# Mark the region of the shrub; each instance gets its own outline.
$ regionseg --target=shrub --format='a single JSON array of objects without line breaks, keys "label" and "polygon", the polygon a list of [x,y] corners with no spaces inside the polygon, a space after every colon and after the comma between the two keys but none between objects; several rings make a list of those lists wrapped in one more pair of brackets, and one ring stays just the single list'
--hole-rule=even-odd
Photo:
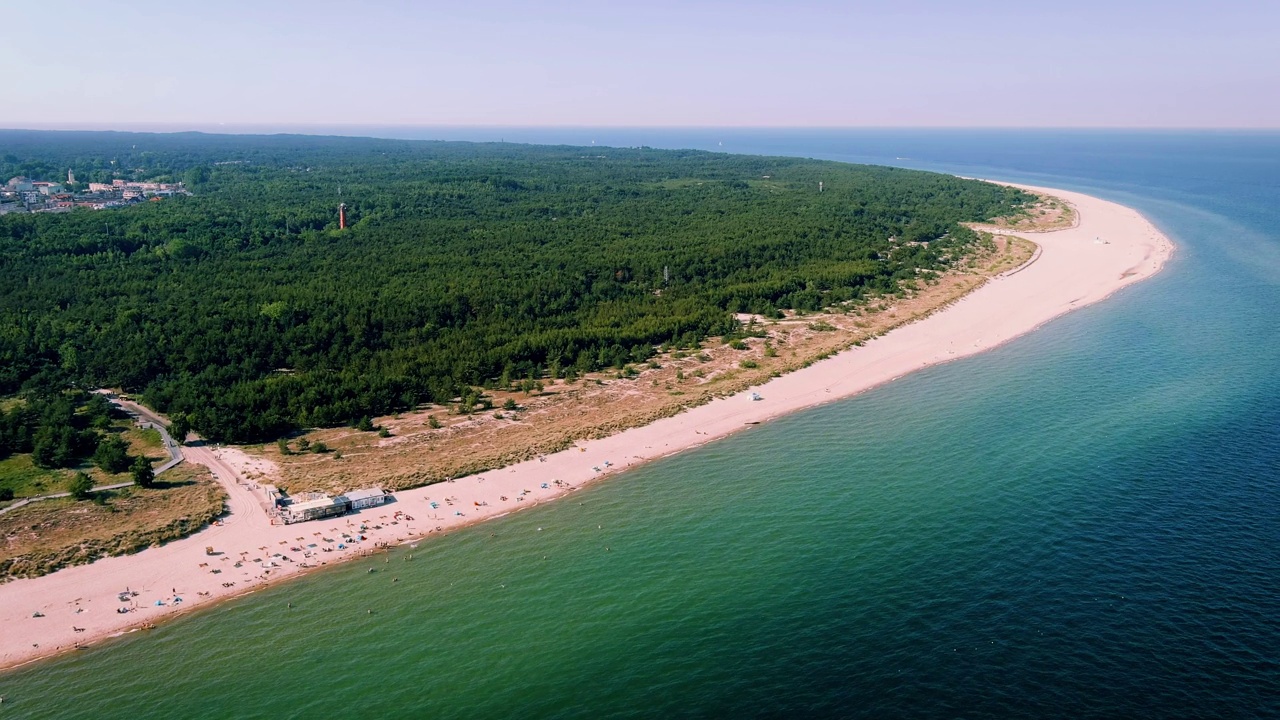
[{"label": "shrub", "polygon": [[90,497],[93,487],[92,479],[85,472],[77,472],[69,486],[70,495],[77,500],[84,500]]},{"label": "shrub", "polygon": [[94,463],[105,472],[113,474],[123,472],[129,468],[130,463],[127,451],[128,447],[126,442],[120,437],[116,435],[112,435],[102,438],[93,456]]},{"label": "shrub", "polygon": [[138,456],[134,461],[130,469],[132,474],[134,483],[143,488],[150,488],[154,486],[155,476],[150,462],[146,457]]}]

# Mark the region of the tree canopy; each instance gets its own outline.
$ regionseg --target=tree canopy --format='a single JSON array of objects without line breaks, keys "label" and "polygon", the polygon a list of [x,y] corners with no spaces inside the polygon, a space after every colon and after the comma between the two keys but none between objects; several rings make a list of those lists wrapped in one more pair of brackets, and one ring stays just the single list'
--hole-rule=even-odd
[{"label": "tree canopy", "polygon": [[[98,386],[124,387],[215,441],[269,440],[294,428],[334,424],[452,399],[473,387],[570,371],[577,374],[646,359],[663,343],[685,346],[734,330],[733,313],[817,309],[873,293],[897,293],[924,271],[944,269],[968,252],[976,235],[958,223],[1007,215],[1029,199],[1021,191],[938,174],[800,159],[631,148],[589,148],[287,136],[0,132],[0,174],[53,175],[72,167],[80,180],[185,180],[194,194],[113,210],[0,216],[0,393]],[[72,436],[21,438],[58,462],[57,452],[86,453]],[[338,230],[337,203],[346,203],[348,229]]]}]

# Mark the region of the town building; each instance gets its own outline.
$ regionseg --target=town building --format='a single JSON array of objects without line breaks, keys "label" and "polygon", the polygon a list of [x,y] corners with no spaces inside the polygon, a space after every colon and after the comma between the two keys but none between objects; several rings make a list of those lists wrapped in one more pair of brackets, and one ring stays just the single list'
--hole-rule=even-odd
[{"label": "town building", "polygon": [[[25,177],[20,176],[9,179],[0,191],[0,202],[6,203],[2,212],[55,212],[66,211],[73,207],[97,210],[122,207],[148,199],[153,200],[177,195],[190,194],[181,183],[142,182],[116,179],[109,183],[93,182],[87,183],[87,190],[68,194],[62,184],[49,181],[34,181]],[[68,182],[74,182],[74,173],[68,172]],[[18,206],[9,205],[16,200]]]}]

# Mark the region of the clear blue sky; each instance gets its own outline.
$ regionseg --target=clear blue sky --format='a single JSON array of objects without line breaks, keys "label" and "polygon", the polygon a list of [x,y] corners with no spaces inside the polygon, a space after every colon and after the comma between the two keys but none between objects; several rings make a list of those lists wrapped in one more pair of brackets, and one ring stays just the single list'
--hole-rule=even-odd
[{"label": "clear blue sky", "polygon": [[414,125],[1280,127],[1280,0],[1080,0],[981,0],[668,2],[354,1],[235,0],[12,3],[0,11],[0,127],[61,123],[106,127],[134,123],[233,123]]}]

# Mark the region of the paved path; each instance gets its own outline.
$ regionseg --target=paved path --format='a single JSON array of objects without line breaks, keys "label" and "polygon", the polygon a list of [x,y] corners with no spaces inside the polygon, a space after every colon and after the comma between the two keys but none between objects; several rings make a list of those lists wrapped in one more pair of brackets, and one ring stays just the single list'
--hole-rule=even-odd
[{"label": "paved path", "polygon": [[[26,498],[18,501],[7,507],[0,509],[0,515],[37,501],[71,496],[71,492],[62,492]],[[118,489],[131,486],[135,483],[131,481],[113,484],[96,486],[92,488],[91,492],[95,492],[109,490]]]},{"label": "paved path", "polygon": [[100,393],[105,394],[111,403],[133,418],[138,425],[145,429],[156,429],[162,437],[162,443],[170,456],[170,460],[155,471],[157,475],[179,463],[183,460],[183,455],[179,444],[174,441],[167,430],[169,423],[168,419],[133,401],[119,398],[108,392],[99,390]]},{"label": "paved path", "polygon": [[[150,410],[134,402],[117,398],[113,394],[100,390],[113,405],[132,417],[139,427],[158,431],[162,439],[162,444],[171,458],[153,471],[156,476],[183,462],[184,458],[180,445],[174,441],[168,432],[166,419]],[[10,512],[33,502],[70,496],[70,491],[26,498],[0,510],[0,514]],[[135,484],[131,481],[115,484],[96,486],[92,488],[92,492],[120,489]]]}]

